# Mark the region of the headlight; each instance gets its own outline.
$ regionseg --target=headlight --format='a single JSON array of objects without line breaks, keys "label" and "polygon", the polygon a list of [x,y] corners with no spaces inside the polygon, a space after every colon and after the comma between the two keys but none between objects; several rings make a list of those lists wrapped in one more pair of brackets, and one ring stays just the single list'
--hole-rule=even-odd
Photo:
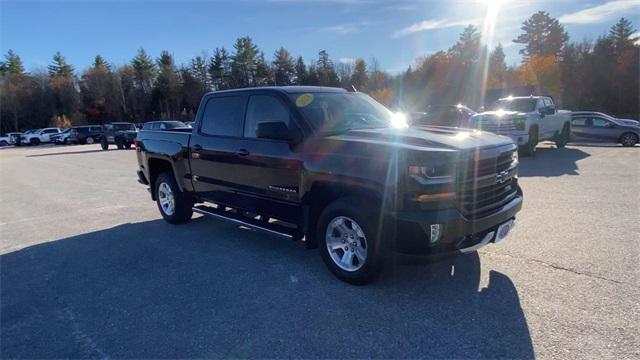
[{"label": "headlight", "polygon": [[409,166],[408,171],[409,176],[417,180],[418,182],[423,183],[429,182],[429,180],[453,180],[455,175],[455,166],[452,164],[437,164],[439,165],[419,166]]},{"label": "headlight", "polygon": [[513,151],[512,156],[511,167],[517,166],[519,162],[518,151],[516,150],[517,151]]},{"label": "headlight", "polygon": [[519,117],[514,119],[514,124],[516,129],[519,130],[525,130],[526,124],[526,118],[524,117]]}]

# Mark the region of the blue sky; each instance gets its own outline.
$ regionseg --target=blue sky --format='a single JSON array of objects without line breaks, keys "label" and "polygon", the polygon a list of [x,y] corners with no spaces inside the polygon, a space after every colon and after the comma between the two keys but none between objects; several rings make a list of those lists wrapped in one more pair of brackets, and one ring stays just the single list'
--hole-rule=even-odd
[{"label": "blue sky", "polygon": [[500,42],[505,48],[508,64],[520,63],[519,46],[511,42],[520,32],[519,25],[535,11],[544,10],[561,20],[572,40],[594,39],[603,34],[622,16],[629,18],[640,30],[640,0],[608,1],[570,1],[566,0],[504,1],[338,0],[253,0],[184,2],[163,0],[105,1],[41,1],[37,2],[0,0],[0,45],[3,55],[9,49],[16,51],[30,70],[46,67],[55,51],[61,51],[78,70],[86,68],[96,54],[100,54],[113,64],[123,64],[129,61],[141,46],[154,56],[166,49],[173,53],[178,63],[187,63],[193,56],[210,53],[216,47],[224,46],[231,50],[235,38],[247,35],[252,37],[269,59],[277,47],[284,46],[295,56],[301,55],[308,61],[316,58],[318,50],[326,49],[334,61],[348,61],[353,58],[377,59],[380,68],[393,72],[404,70],[417,58],[451,46],[465,25],[472,22],[484,31],[484,41],[494,45]]}]

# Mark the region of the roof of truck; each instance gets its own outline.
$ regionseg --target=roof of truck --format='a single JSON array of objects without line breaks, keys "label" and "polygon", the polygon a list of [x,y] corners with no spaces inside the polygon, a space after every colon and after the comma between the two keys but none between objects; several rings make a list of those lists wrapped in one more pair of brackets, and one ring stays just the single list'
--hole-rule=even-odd
[{"label": "roof of truck", "polygon": [[240,92],[260,90],[270,90],[283,92],[290,93],[296,93],[319,92],[346,92],[347,90],[340,88],[333,87],[313,86],[268,86],[266,87],[262,87],[240,88],[236,89],[222,90],[210,92],[216,94],[220,93],[233,92]]}]

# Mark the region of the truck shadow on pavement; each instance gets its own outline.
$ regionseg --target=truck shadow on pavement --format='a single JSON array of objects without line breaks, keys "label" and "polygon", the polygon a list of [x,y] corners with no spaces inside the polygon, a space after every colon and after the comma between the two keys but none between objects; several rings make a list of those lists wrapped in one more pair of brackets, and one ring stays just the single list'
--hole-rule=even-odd
[{"label": "truck shadow on pavement", "polygon": [[305,358],[534,358],[530,335],[515,286],[505,274],[490,270],[481,281],[480,257],[476,254],[457,257],[426,265],[408,265],[393,260],[377,282],[365,287],[347,285],[334,278],[325,267],[316,251],[306,251],[301,244],[255,233],[209,219],[197,218],[188,225],[172,226],[160,220],[129,224],[37,245],[1,255],[1,358],[210,358],[214,357]]},{"label": "truck shadow on pavement", "polygon": [[553,177],[567,175],[579,175],[577,162],[590,156],[591,155],[578,148],[568,147],[562,149],[543,147],[537,149],[537,154],[533,157],[524,157],[520,158],[520,165],[518,173],[520,177]]}]

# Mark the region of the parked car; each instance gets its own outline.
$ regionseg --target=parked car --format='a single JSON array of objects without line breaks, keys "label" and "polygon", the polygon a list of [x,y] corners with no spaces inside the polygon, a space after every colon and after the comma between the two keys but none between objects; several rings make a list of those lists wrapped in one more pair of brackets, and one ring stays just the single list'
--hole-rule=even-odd
[{"label": "parked car", "polygon": [[13,132],[3,135],[5,136],[0,137],[0,146],[6,146],[15,144],[19,139],[22,134],[23,133],[17,132]]},{"label": "parked car", "polygon": [[19,146],[26,145],[22,143],[22,140],[25,136],[30,134],[40,129],[31,129],[22,133],[17,137],[14,138],[14,144],[15,146]]},{"label": "parked car", "polygon": [[57,134],[63,131],[59,128],[44,128],[42,129],[36,130],[31,133],[26,133],[21,136],[21,143],[27,145],[38,145],[41,143],[47,143],[51,142],[50,135]]},{"label": "parked car", "polygon": [[114,123],[109,123],[102,126],[101,141],[101,146],[103,150],[107,150],[110,144],[115,144],[118,149],[126,149],[130,148],[137,136],[137,129],[135,124],[127,122],[112,122]]},{"label": "parked car", "polygon": [[640,122],[628,119],[618,119],[603,113],[597,112],[587,112],[581,111],[572,113],[572,139],[577,140],[597,142],[610,142],[619,143],[626,147],[634,146],[639,142],[640,136]]},{"label": "parked car", "polygon": [[188,128],[189,126],[184,123],[180,121],[152,121],[144,123],[142,130],[169,130],[179,128]]},{"label": "parked car", "polygon": [[205,94],[197,113],[195,128],[168,132],[142,130],[136,140],[139,182],[150,186],[150,194],[166,222],[177,224],[189,221],[194,211],[262,232],[297,240],[303,238],[309,248],[319,246],[325,264],[338,278],[351,283],[365,283],[373,279],[380,270],[385,256],[393,250],[415,254],[469,253],[491,242],[501,241],[513,225],[523,199],[517,178],[518,164],[517,146],[509,139],[489,133],[468,130],[400,127],[399,117],[365,94],[332,88],[295,86],[230,90]]},{"label": "parked car", "polygon": [[68,129],[63,129],[60,133],[51,135],[50,137],[50,141],[55,144],[64,144],[65,142],[60,140],[62,139],[61,138],[67,139],[70,134],[72,130],[72,128],[66,128]]},{"label": "parked car", "polygon": [[457,105],[438,105],[429,107],[426,112],[420,113],[413,113],[411,117],[411,126],[434,126],[457,127],[469,127],[469,119],[476,114],[473,110],[465,106],[459,104]]},{"label": "parked car", "polygon": [[487,111],[473,115],[470,121],[472,127],[502,135],[509,136],[519,148],[524,155],[533,155],[536,151],[538,141],[553,140],[558,148],[564,147],[570,139],[571,131],[571,111],[557,110],[553,98],[548,96],[530,96],[528,97],[509,97],[500,99],[489,106]]},{"label": "parked car", "polygon": [[70,136],[69,137],[69,141],[73,143],[84,144],[93,144],[101,141],[102,137],[102,126],[98,125],[88,125],[86,126],[80,126],[74,127]]}]

